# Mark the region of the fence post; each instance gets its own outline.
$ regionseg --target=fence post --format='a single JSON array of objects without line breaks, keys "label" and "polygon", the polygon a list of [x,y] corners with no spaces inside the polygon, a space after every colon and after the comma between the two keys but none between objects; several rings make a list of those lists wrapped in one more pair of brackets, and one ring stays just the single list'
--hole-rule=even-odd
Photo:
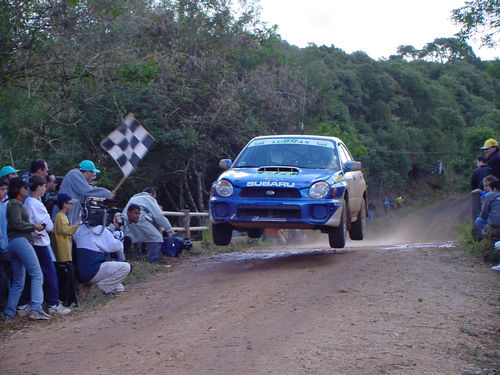
[{"label": "fence post", "polygon": [[183,218],[184,222],[184,226],[187,239],[188,238],[190,238],[190,215],[189,210],[188,210],[185,209],[180,211],[184,214]]},{"label": "fence post", "polygon": [[473,237],[477,240],[481,240],[482,239],[482,235],[481,230],[474,225],[474,220],[479,216],[481,209],[481,194],[477,192],[471,192],[472,210],[472,233]]}]

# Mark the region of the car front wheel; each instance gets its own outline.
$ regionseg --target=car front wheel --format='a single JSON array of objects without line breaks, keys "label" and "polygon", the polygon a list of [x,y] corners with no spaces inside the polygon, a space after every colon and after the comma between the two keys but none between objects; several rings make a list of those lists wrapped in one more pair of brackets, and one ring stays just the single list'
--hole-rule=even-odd
[{"label": "car front wheel", "polygon": [[349,235],[352,240],[363,240],[364,236],[366,221],[365,202],[363,198],[361,205],[360,210],[358,214],[356,222],[355,222],[351,224],[351,228],[349,232]]},{"label": "car front wheel", "polygon": [[212,224],[212,235],[214,244],[220,246],[227,246],[231,242],[232,234],[232,228],[230,225],[226,224]]},{"label": "car front wheel", "polygon": [[341,208],[342,210],[340,223],[338,227],[331,228],[328,233],[329,239],[329,244],[331,248],[344,248],[345,246],[347,233],[346,226],[346,208],[347,206],[345,200]]}]

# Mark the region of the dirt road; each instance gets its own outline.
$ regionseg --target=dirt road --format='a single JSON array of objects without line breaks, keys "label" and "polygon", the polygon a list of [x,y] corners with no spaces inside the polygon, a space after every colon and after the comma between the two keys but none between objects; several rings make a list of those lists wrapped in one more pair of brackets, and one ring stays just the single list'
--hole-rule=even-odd
[{"label": "dirt road", "polygon": [[342,374],[498,374],[500,363],[500,304],[499,297],[500,273],[490,270],[489,266],[465,253],[452,242],[457,226],[471,212],[465,199],[446,201],[399,221],[397,225],[371,235],[367,241],[352,242],[342,251],[328,250],[326,242],[303,248],[287,248],[249,249],[243,252],[187,259],[173,266],[170,272],[158,274],[148,282],[130,287],[125,293],[97,311],[77,314],[54,322],[35,324],[0,341],[0,374],[7,374]]}]

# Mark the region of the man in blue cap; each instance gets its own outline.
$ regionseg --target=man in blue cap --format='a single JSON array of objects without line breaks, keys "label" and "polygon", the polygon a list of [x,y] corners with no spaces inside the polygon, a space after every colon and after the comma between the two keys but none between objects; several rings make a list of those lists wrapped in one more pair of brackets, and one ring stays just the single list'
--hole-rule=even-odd
[{"label": "man in blue cap", "polygon": [[[80,223],[81,219],[81,210],[80,205],[81,199],[86,197],[113,198],[114,193],[104,188],[91,186],[90,183],[96,176],[96,174],[100,172],[92,161],[88,160],[84,160],[79,164],[79,168],[73,169],[66,174],[61,185],[60,194],[66,194],[73,197],[74,209],[68,213],[68,217],[70,225],[74,225]],[[54,209],[53,215],[57,214],[58,209]]]},{"label": "man in blue cap", "polygon": [[11,179],[15,177],[19,177],[17,173],[21,170],[17,170],[15,169],[11,166],[4,166],[0,171],[0,178],[4,181],[8,183],[10,180]]}]

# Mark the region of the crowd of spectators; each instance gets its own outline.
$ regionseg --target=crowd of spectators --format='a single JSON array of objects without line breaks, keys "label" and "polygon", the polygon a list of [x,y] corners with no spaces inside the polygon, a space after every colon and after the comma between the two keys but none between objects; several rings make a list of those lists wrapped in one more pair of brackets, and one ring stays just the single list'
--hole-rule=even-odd
[{"label": "crowd of spectators", "polygon": [[[500,261],[500,154],[498,141],[494,139],[488,139],[481,148],[485,155],[477,156],[477,167],[474,171],[471,178],[471,192],[481,196],[481,207],[479,215],[474,220],[474,226],[481,231],[481,237],[485,236],[489,249],[485,253],[489,254],[493,253],[492,259]],[[492,267],[493,270],[500,271],[500,263]]]},{"label": "crowd of spectators", "polygon": [[55,314],[63,315],[71,313],[71,306],[77,302],[76,282],[94,284],[103,294],[118,294],[124,291],[123,281],[131,271],[132,265],[126,261],[124,249],[136,244],[147,252],[147,260],[151,263],[159,263],[160,250],[164,241],[163,230],[169,235],[173,234],[171,225],[156,200],[156,191],[150,187],[132,197],[122,212],[115,215],[109,226],[89,219],[89,213],[81,208],[88,199],[114,199],[114,192],[96,185],[98,170],[90,159],[82,161],[78,167],[68,172],[64,178],[56,178],[45,160],[37,159],[32,161],[28,172],[19,177],[20,170],[8,165],[0,169],[0,306],[3,310],[2,316],[5,321],[12,321],[18,316],[27,316],[35,320],[48,320]]}]

